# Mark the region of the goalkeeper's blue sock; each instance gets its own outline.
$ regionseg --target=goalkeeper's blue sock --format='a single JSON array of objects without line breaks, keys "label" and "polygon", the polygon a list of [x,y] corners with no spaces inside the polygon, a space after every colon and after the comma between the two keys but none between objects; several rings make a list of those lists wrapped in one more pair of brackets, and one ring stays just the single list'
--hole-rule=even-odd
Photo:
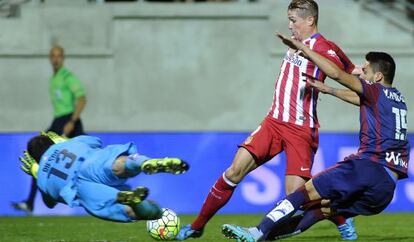
[{"label": "goalkeeper's blue sock", "polygon": [[143,155],[135,154],[131,154],[133,155],[129,155],[125,163],[125,170],[130,174],[133,176],[138,175],[141,171],[141,166],[144,161],[150,159],[149,157]]},{"label": "goalkeeper's blue sock", "polygon": [[145,200],[137,204],[130,205],[135,213],[137,221],[138,220],[152,220],[161,218],[162,214],[162,210],[161,209],[156,203],[152,201]]}]

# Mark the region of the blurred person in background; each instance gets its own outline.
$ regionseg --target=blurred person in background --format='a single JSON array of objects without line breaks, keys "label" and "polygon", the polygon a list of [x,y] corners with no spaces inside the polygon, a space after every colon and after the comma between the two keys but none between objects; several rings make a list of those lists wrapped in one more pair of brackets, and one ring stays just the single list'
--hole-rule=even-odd
[{"label": "blurred person in background", "polygon": [[406,7],[407,11],[407,15],[410,19],[414,21],[414,0],[407,0],[407,5]]},{"label": "blurred person in background", "polygon": [[[50,79],[49,84],[49,92],[53,108],[53,114],[54,118],[51,125],[47,131],[51,131],[69,138],[84,134],[83,126],[80,117],[81,114],[86,105],[86,94],[85,89],[80,80],[71,73],[68,69],[63,66],[64,62],[64,49],[60,46],[56,45],[51,48],[49,54],[49,58],[53,71],[53,75]],[[15,209],[24,211],[30,213],[33,211],[37,188],[35,179],[32,179],[31,187],[28,198],[21,202],[13,202],[12,205]]]}]

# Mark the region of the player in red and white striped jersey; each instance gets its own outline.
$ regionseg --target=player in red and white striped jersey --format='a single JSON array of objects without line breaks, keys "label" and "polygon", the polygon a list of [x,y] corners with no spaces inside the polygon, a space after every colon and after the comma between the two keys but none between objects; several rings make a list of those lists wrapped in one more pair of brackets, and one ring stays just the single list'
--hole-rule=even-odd
[{"label": "player in red and white striped jersey", "polygon": [[[270,110],[268,116],[277,120],[305,127],[314,128],[318,128],[319,124],[317,119],[316,108],[318,96],[318,91],[307,84],[306,80],[310,78],[323,81],[326,77],[313,62],[306,58],[302,53],[289,49],[286,54],[283,60],[279,76],[275,84],[275,90],[272,105]],[[316,33],[302,41],[311,49],[328,58],[340,67],[350,73],[354,70],[354,66],[340,48],[330,41],[326,39],[319,33]],[[290,25],[293,26],[295,21],[294,16],[291,16]],[[300,39],[302,37],[294,35],[294,38]],[[291,28],[293,33],[293,27]]]},{"label": "player in red and white striped jersey", "polygon": [[[206,224],[217,211],[229,201],[237,184],[251,171],[268,161],[281,152],[285,151],[287,159],[285,178],[286,188],[286,193],[290,194],[310,179],[314,155],[318,146],[318,130],[319,124],[317,119],[316,110],[318,91],[308,84],[306,80],[310,78],[323,81],[326,77],[313,62],[306,58],[303,53],[289,49],[284,57],[279,76],[276,81],[273,101],[269,113],[255,131],[240,145],[232,164],[218,179],[210,191],[204,204],[196,220],[190,225],[184,226],[177,236],[177,240],[184,240],[190,237],[200,237]],[[288,8],[289,28],[292,34],[292,38],[302,41],[313,50],[326,57],[348,72],[352,72],[354,66],[338,46],[324,38],[318,31],[317,25],[318,19],[318,4],[312,0],[292,0]],[[345,223],[345,218],[341,220],[338,225]]]}]

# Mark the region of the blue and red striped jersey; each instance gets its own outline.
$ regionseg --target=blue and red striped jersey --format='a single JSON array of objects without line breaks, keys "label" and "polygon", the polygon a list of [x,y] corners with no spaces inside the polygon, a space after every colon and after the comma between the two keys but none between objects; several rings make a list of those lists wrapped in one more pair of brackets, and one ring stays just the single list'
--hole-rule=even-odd
[{"label": "blue and red striped jersey", "polygon": [[363,92],[360,96],[360,147],[357,156],[363,158],[379,163],[393,170],[398,173],[400,179],[407,178],[407,171],[408,167],[410,146],[407,137],[407,107],[403,96],[396,88],[383,86],[382,84],[370,82],[365,80],[361,80]]}]

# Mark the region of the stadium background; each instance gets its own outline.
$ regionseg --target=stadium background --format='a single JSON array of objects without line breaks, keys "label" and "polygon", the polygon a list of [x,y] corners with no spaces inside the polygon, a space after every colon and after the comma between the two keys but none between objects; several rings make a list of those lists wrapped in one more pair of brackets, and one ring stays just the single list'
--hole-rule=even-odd
[{"label": "stadium background", "polygon": [[[150,198],[181,213],[196,213],[213,182],[230,162],[239,143],[256,127],[265,115],[271,102],[274,83],[285,48],[274,36],[276,29],[288,34],[286,14],[287,0],[275,0],[193,3],[151,3],[143,1],[127,3],[107,3],[80,1],[47,0],[43,1],[21,1],[12,8],[13,14],[0,17],[0,71],[2,75],[0,93],[0,151],[2,158],[0,173],[0,215],[23,215],[10,208],[9,203],[26,197],[30,184],[29,177],[19,170],[18,156],[25,148],[27,140],[37,131],[46,129],[51,119],[51,109],[47,89],[51,70],[47,57],[51,44],[61,44],[66,50],[65,66],[74,71],[87,88],[88,104],[81,118],[87,131],[102,138],[105,144],[133,141],[137,143],[139,151],[150,156],[179,156],[189,161],[192,167],[189,173],[182,176],[159,175],[150,177],[143,175],[132,180],[131,185],[146,184],[151,190]],[[337,42],[355,63],[362,63],[365,53],[371,50],[379,50],[391,53],[397,61],[396,85],[404,94],[409,108],[414,106],[410,93],[414,90],[413,78],[414,54],[414,24],[388,6],[372,1],[330,0],[318,0],[320,7],[319,29],[327,37]],[[354,151],[358,145],[358,108],[321,94],[319,102],[319,115],[321,126],[320,148],[316,158],[314,172],[320,171]],[[223,209],[222,213],[259,213],[268,210],[283,193],[284,155],[282,155],[248,176],[240,186],[231,202]],[[399,184],[394,200],[387,211],[414,211],[414,179],[410,178]],[[59,214],[84,214],[82,210],[59,206],[51,211],[37,201],[34,215]],[[411,163],[409,175],[414,176],[414,167]],[[413,123],[413,117],[409,114],[407,123]]]}]

